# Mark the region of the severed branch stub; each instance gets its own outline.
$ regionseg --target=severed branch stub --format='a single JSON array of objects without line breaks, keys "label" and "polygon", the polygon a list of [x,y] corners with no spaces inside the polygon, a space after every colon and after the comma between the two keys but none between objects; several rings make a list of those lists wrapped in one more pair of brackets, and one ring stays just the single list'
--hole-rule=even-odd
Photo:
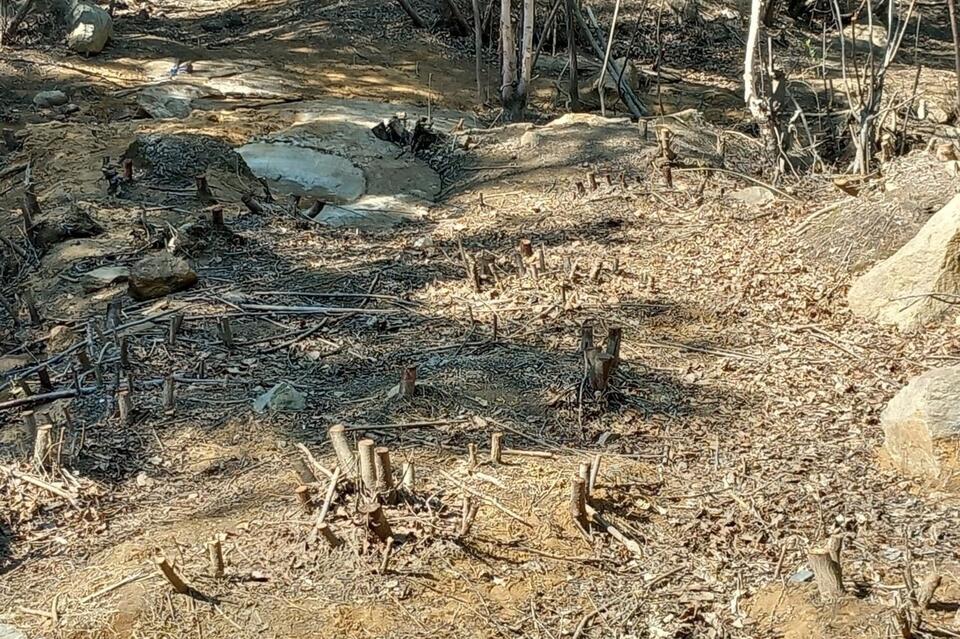
[{"label": "severed branch stub", "polygon": [[232,330],[229,317],[223,317],[219,319],[218,328],[218,333],[225,346],[229,350],[234,350],[234,343]]},{"label": "severed branch stub", "polygon": [[183,580],[173,567],[163,555],[159,555],[153,559],[162,576],[171,584],[176,593],[185,594],[189,592],[189,586]]},{"label": "severed branch stub", "polygon": [[842,571],[840,560],[840,553],[843,540],[837,536],[833,536],[826,546],[811,548],[808,553],[808,560],[810,567],[814,573],[819,592],[823,601],[832,601],[843,595]]},{"label": "severed branch stub", "polygon": [[328,431],[328,436],[337,457],[339,467],[343,474],[349,478],[354,478],[358,475],[356,471],[357,465],[357,461],[348,441],[345,428],[342,424],[338,424],[331,427]]},{"label": "severed branch stub", "polygon": [[264,212],[261,205],[250,192],[241,196],[241,201],[250,212],[258,215]]},{"label": "severed branch stub", "polygon": [[580,476],[576,476],[571,479],[570,498],[570,514],[575,524],[580,531],[585,534],[589,534],[589,521],[586,508],[586,486],[587,482]]},{"label": "severed branch stub", "polygon": [[614,357],[605,352],[601,352],[595,348],[590,348],[584,353],[586,376],[592,389],[601,392],[607,389],[614,365]]},{"label": "severed branch stub", "polygon": [[461,521],[458,536],[462,538],[468,535],[478,512],[480,505],[479,501],[475,501],[471,495],[464,495],[462,505]]},{"label": "severed branch stub", "polygon": [[175,413],[175,386],[176,384],[174,375],[170,374],[164,378],[163,389],[163,406],[165,413],[169,415]]},{"label": "severed branch stub", "polygon": [[491,444],[490,457],[491,463],[496,465],[502,463],[502,446],[503,432],[494,432],[491,436]]},{"label": "severed branch stub", "polygon": [[53,425],[48,423],[37,427],[34,443],[33,458],[33,468],[39,473],[51,470],[51,453],[53,446]]},{"label": "severed branch stub", "polygon": [[417,367],[406,367],[402,373],[399,385],[399,397],[403,399],[408,399],[413,398],[416,392],[417,371]]},{"label": "severed branch stub", "polygon": [[305,514],[310,515],[313,511],[313,500],[312,491],[310,487],[306,485],[299,485],[296,490],[296,494],[302,510]]},{"label": "severed branch stub", "polygon": [[323,523],[316,526],[316,530],[319,536],[323,538],[330,548],[336,548],[342,545],[343,541],[336,533],[329,524]]},{"label": "severed branch stub", "polygon": [[369,502],[359,507],[359,513],[364,516],[367,529],[374,533],[380,541],[386,543],[392,536],[392,532],[381,505],[377,502]]},{"label": "severed branch stub", "polygon": [[374,452],[375,454],[375,465],[377,478],[376,485],[377,493],[382,496],[389,503],[394,503],[395,497],[392,466],[390,460],[388,447],[377,447]]},{"label": "severed branch stub", "polygon": [[225,571],[225,564],[223,555],[222,544],[226,539],[225,533],[218,533],[214,538],[206,543],[211,569],[212,575],[216,578],[223,578]]},{"label": "severed branch stub", "polygon": [[375,456],[375,444],[373,440],[369,439],[363,439],[358,442],[358,453],[360,470],[360,474],[363,490],[369,495],[373,496],[377,494],[377,476]]},{"label": "severed branch stub", "polygon": [[415,486],[415,465],[411,462],[405,462],[402,464],[401,483],[400,485],[403,491],[409,495],[413,494]]}]

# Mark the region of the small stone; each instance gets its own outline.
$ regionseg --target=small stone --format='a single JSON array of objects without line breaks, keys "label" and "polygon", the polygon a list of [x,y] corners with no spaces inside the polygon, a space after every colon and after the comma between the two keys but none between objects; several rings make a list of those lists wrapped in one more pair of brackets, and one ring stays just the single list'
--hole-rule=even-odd
[{"label": "small stone", "polygon": [[47,91],[42,91],[36,94],[33,99],[33,104],[39,108],[49,108],[67,104],[68,98],[64,92],[57,90],[49,90]]},{"label": "small stone", "polygon": [[80,278],[80,282],[85,292],[91,292],[105,288],[115,283],[127,281],[129,275],[129,271],[126,267],[114,266],[105,266],[94,269],[83,274]]},{"label": "small stone", "polygon": [[731,197],[748,205],[760,205],[765,204],[774,200],[774,194],[767,188],[760,186],[751,186],[731,193]]},{"label": "small stone", "polygon": [[77,341],[77,336],[69,326],[63,325],[57,325],[52,328],[47,338],[47,352],[54,353],[60,353],[66,350]]},{"label": "small stone", "polygon": [[156,482],[145,473],[146,472],[141,471],[136,477],[136,482],[139,487],[145,487],[153,485]]},{"label": "small stone", "polygon": [[254,410],[259,413],[263,413],[269,410],[285,412],[294,412],[303,410],[305,407],[305,396],[287,382],[284,381],[277,384],[268,391],[257,398],[254,403]]},{"label": "small stone", "polygon": [[802,583],[810,581],[814,577],[814,573],[810,570],[805,568],[798,571],[789,578],[790,583]]},{"label": "small stone", "polygon": [[413,243],[413,247],[417,249],[421,249],[433,247],[434,245],[433,239],[429,236],[424,236],[416,239]]},{"label": "small stone", "polygon": [[157,255],[144,258],[132,267],[129,276],[129,292],[133,298],[141,301],[162,297],[172,293],[188,289],[197,283],[198,279],[197,275],[186,260],[165,252]]}]

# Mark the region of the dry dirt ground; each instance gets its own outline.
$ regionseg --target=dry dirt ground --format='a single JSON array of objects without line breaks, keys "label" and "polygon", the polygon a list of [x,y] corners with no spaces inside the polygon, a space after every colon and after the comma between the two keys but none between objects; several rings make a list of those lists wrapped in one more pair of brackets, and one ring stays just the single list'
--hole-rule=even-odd
[{"label": "dry dirt ground", "polygon": [[[56,389],[82,388],[79,396],[34,407],[65,430],[62,472],[42,478],[29,466],[19,408],[0,412],[0,620],[34,637],[790,637],[893,637],[894,598],[903,594],[905,566],[919,579],[936,569],[945,579],[917,637],[958,637],[960,510],[956,475],[931,484],[907,480],[890,471],[880,451],[879,411],[910,376],[960,358],[959,329],[946,325],[907,336],[854,318],[845,306],[845,291],[855,270],[893,251],[957,188],[957,180],[922,148],[892,163],[878,188],[852,198],[821,179],[787,182],[764,202],[745,204],[733,194],[763,177],[759,146],[733,111],[738,35],[725,22],[687,45],[669,29],[675,67],[705,43],[717,48],[709,63],[683,72],[692,87],[671,111],[702,104],[710,118],[688,112],[638,123],[578,114],[544,124],[558,109],[551,77],[537,83],[541,125],[495,126],[496,109],[477,109],[469,44],[431,31],[412,32],[394,3],[146,2],[120,6],[114,43],[97,58],[79,59],[45,43],[5,51],[0,63],[3,115],[21,134],[24,148],[1,159],[0,172],[29,160],[43,210],[87,212],[103,230],[8,259],[2,294],[32,290],[44,322],[16,327],[3,313],[2,401],[16,400],[15,378],[41,393],[34,369],[45,361]],[[310,223],[283,197],[254,215],[239,202],[252,180],[234,165],[217,162],[220,145],[293,134],[361,163],[371,175],[399,157],[370,155],[370,123],[401,110],[414,119],[430,111],[442,136],[428,154],[403,159],[437,171],[439,189],[428,208],[398,227],[336,228]],[[384,547],[363,530],[354,489],[341,481],[325,521],[346,543],[333,551],[317,539],[314,523],[330,482],[318,469],[311,513],[297,499],[302,444],[326,470],[337,465],[326,434],[334,423],[390,449],[397,480],[404,462],[416,468],[414,487],[385,509],[395,540],[385,569]],[[173,234],[200,274],[197,287],[155,301],[135,302],[121,284],[86,293],[81,275],[99,265],[131,265]],[[137,93],[189,58],[198,71],[244,65],[232,78],[245,87],[180,119],[154,120],[138,114]],[[108,197],[100,162],[122,157],[139,135],[198,141],[165,160],[163,179],[138,159],[135,183]],[[607,395],[584,392],[580,333],[587,322],[601,342],[610,326],[623,328],[622,360]],[[824,606],[804,573],[807,549],[833,534],[843,534],[846,598]],[[570,479],[600,454],[593,508],[628,539],[623,544],[597,526],[589,537],[576,530],[569,513]],[[19,247],[20,172],[0,181],[0,230]],[[303,411],[257,413],[253,400],[282,380],[306,396]],[[213,228],[189,178],[204,167],[225,213],[226,229]],[[656,128],[671,128],[681,164],[669,185],[654,164]],[[80,112],[57,118],[28,104],[37,89],[67,90]],[[75,368],[90,317],[102,376]],[[152,562],[165,555],[191,589],[177,595]],[[417,393],[401,400],[394,388],[407,366],[418,366]],[[226,574],[212,574],[206,545],[221,534]],[[133,423],[123,424],[116,411],[118,384],[134,399]],[[175,410],[165,410],[160,386],[167,375],[177,376]],[[488,452],[495,431],[514,452],[495,465]],[[459,534],[466,495],[480,507],[469,533]],[[120,331],[102,326],[109,302],[121,299]],[[217,334],[220,318],[231,318],[232,349]],[[175,344],[167,339],[170,318],[185,315]],[[129,364],[120,367],[117,344],[126,337]],[[532,242],[533,256],[517,257],[523,240]]]}]

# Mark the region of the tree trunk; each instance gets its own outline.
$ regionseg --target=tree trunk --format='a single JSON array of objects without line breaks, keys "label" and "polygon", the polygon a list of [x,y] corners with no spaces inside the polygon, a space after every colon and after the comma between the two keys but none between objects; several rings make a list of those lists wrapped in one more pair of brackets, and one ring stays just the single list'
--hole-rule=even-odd
[{"label": "tree trunk", "polygon": [[575,0],[565,0],[565,15],[567,42],[569,61],[569,82],[570,110],[575,112],[579,110],[578,65],[576,43],[576,32],[574,20],[574,4]]},{"label": "tree trunk", "polygon": [[514,32],[511,12],[512,0],[501,0],[501,49],[502,61],[501,84],[501,101],[504,111],[504,120],[510,122],[518,120],[522,111],[522,107],[519,103],[517,88],[517,57],[516,40]]},{"label": "tree trunk", "polygon": [[754,70],[754,65],[761,21],[761,11],[763,0],[751,0],[751,9],[748,34],[745,50],[745,58],[743,80],[744,78],[744,97],[745,103],[752,116],[759,121],[767,120],[766,108],[757,93],[757,81]]},{"label": "tree trunk", "polygon": [[957,80],[957,97],[955,107],[958,115],[960,113],[960,37],[958,37],[958,29],[956,11],[956,0],[948,0],[948,5],[954,48],[955,65]]},{"label": "tree trunk", "polygon": [[482,25],[482,19],[480,7],[480,0],[472,0],[472,4],[474,16],[475,54],[475,67],[477,90],[477,103],[483,105],[483,97],[481,76],[482,68],[482,48],[483,44]]},{"label": "tree trunk", "polygon": [[532,78],[534,49],[533,45],[535,14],[535,0],[524,0],[521,74],[518,90],[518,99],[521,104],[521,108],[525,108],[529,97],[529,86]]},{"label": "tree trunk", "polygon": [[421,29],[426,27],[426,23],[422,19],[413,7],[409,4],[408,0],[398,0],[399,4],[411,19],[415,27]]}]

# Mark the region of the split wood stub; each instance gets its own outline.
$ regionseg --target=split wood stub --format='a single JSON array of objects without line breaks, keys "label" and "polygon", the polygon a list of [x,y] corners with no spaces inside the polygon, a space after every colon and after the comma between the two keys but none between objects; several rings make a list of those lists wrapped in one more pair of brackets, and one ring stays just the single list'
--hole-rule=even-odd
[{"label": "split wood stub", "polygon": [[330,440],[338,461],[338,464],[345,477],[352,478],[356,478],[357,474],[357,462],[346,435],[345,426],[338,424],[331,427],[328,432],[328,436]]},{"label": "split wood stub", "polygon": [[824,601],[833,601],[843,595],[842,570],[839,558],[840,552],[839,543],[834,541],[835,536],[827,546],[809,549],[808,560],[810,567],[814,573],[819,592]]},{"label": "split wood stub", "polygon": [[528,239],[521,239],[519,243],[518,249],[522,258],[529,258],[533,257],[534,252],[532,242]]},{"label": "split wood stub", "polygon": [[359,511],[365,518],[367,528],[376,535],[380,541],[386,543],[392,536],[392,532],[381,505],[377,502],[369,502],[359,507]]},{"label": "split wood stub", "polygon": [[469,534],[480,506],[480,502],[476,500],[470,495],[464,495],[462,504],[461,523],[459,531],[459,536],[464,537]]},{"label": "split wood stub", "polygon": [[358,442],[358,452],[360,471],[360,475],[364,491],[371,496],[377,494],[377,476],[375,456],[375,444],[373,440],[369,439],[363,439]]},{"label": "split wood stub", "polygon": [[168,334],[168,345],[172,346],[176,344],[177,339],[177,335],[183,322],[184,316],[183,312],[180,312],[173,315],[170,319]]}]

